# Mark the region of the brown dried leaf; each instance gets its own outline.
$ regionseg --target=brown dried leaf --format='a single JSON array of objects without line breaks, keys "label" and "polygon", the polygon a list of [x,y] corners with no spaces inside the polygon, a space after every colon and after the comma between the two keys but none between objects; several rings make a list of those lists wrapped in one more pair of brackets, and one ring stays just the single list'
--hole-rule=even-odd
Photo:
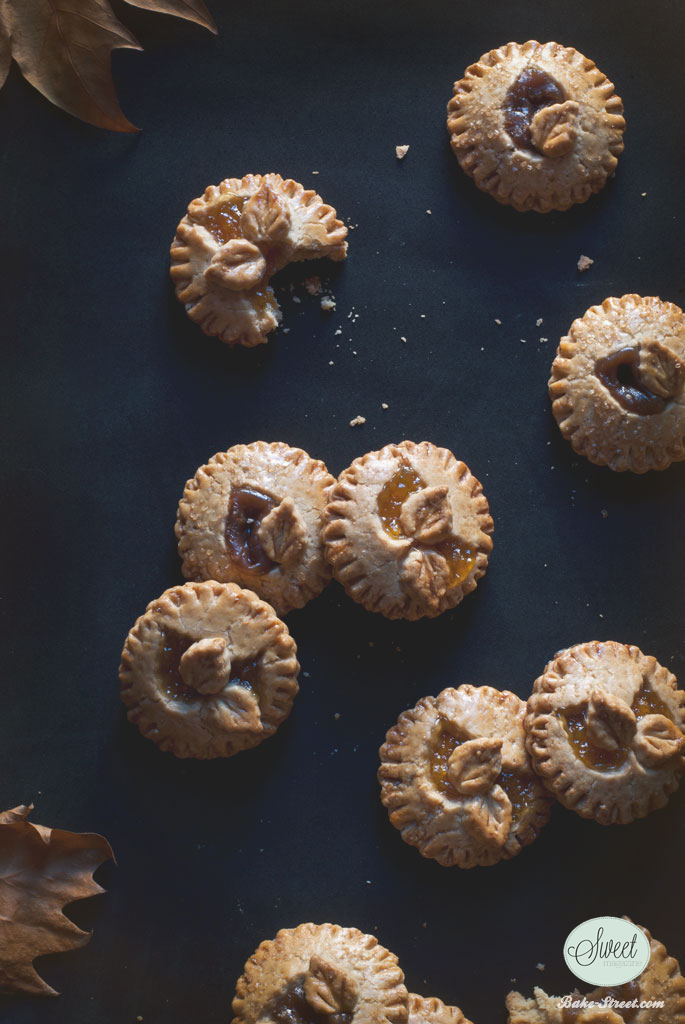
[{"label": "brown dried leaf", "polygon": [[37,973],[31,964],[36,957],[51,953],[65,952],[86,945],[92,934],[81,930],[62,913],[63,907],[71,902],[105,891],[92,879],[92,874],[101,863],[114,857],[109,843],[100,835],[73,833],[32,824],[26,820],[33,806],[18,807],[0,814],[0,992],[58,995]]},{"label": "brown dried leaf", "polygon": [[[5,81],[11,57],[16,60],[24,77],[51,102],[88,123],[112,130],[132,132],[137,130],[121,112],[111,76],[111,51],[120,48],[141,49],[135,38],[116,18],[107,0],[28,0],[0,0],[0,86]],[[130,4],[152,10],[174,14],[216,31],[214,24],[202,0],[127,0]]]},{"label": "brown dried leaf", "polygon": [[316,954],[310,958],[309,969],[305,977],[304,990],[305,997],[309,1005],[315,1012],[330,1016],[340,1013],[349,1013],[354,1009],[358,996],[357,986],[354,980],[337,967],[324,960]]}]

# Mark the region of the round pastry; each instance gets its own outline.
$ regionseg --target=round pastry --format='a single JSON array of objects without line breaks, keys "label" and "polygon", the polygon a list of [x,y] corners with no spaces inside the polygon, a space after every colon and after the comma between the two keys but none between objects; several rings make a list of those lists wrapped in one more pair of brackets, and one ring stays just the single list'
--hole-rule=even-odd
[{"label": "round pastry", "polygon": [[172,587],[150,604],[128,634],[119,669],[121,697],[128,710],[127,718],[162,749],[181,757],[205,759],[228,756],[257,745],[270,736],[289,715],[298,690],[296,644],[271,607],[249,591],[212,581]]},{"label": "round pastry", "polygon": [[601,824],[626,824],[666,804],[668,796],[676,789],[685,766],[683,729],[685,725],[685,692],[678,690],[675,675],[635,647],[611,641],[581,644],[559,652],[536,681],[525,716],[526,745],[536,772],[550,791],[568,808]]},{"label": "round pastry", "polygon": [[491,194],[497,201],[523,211],[565,210],[598,192],[615,169],[623,147],[624,120],[622,103],[612,84],[591,61],[576,50],[551,42],[543,44],[533,40],[522,44],[510,43],[483,55],[454,86],[454,94],[448,105],[447,125],[453,150],[463,170],[472,177],[479,188]]},{"label": "round pastry", "polygon": [[280,930],[275,939],[264,941],[245,964],[244,973],[238,981],[233,1002],[234,1024],[400,1024],[406,1024],[408,995],[396,956],[380,945],[375,937],[364,934],[355,928],[345,928],[337,925],[305,923],[296,928]]},{"label": "round pastry", "polygon": [[596,464],[609,466],[613,470],[643,473],[651,469],[665,469],[674,461],[685,460],[685,320],[681,308],[655,297],[643,297],[631,294],[618,298],[608,298],[599,306],[590,307],[583,317],[574,321],[567,336],[562,338],[552,367],[549,388],[553,412],[562,433],[577,452]]},{"label": "round pastry", "polygon": [[485,573],[492,544],[493,521],[480,483],[450,451],[427,442],[402,441],[358,458],[342,473],[331,492],[324,519],[325,552],[336,578],[355,601],[390,618],[417,619],[424,616],[433,617],[459,604],[465,595],[471,592]]},{"label": "round pastry", "polygon": [[[649,941],[651,953],[647,967],[639,977],[619,987],[596,989],[584,996],[586,1002],[601,1005],[580,1008],[564,1007],[560,1016],[561,997],[549,997],[541,988],[535,988],[533,999],[527,999],[518,992],[510,992],[505,1002],[509,1013],[508,1024],[626,1024],[685,1024],[685,983],[677,960],[669,956],[663,944],[653,939],[646,928],[639,926]],[[637,1007],[611,1008],[604,1005],[608,997],[616,1003],[637,1003]],[[576,992],[578,1003],[584,998]]]},{"label": "round pastry", "polygon": [[534,773],[525,749],[523,723],[526,706],[515,694],[490,687],[463,686],[443,690],[437,698],[424,697],[414,708],[403,713],[388,733],[380,751],[381,765],[378,773],[382,798],[391,822],[409,845],[416,846],[424,857],[435,859],[444,866],[474,867],[490,865],[517,855],[523,847],[533,842],[549,817],[551,800]]},{"label": "round pastry", "polygon": [[329,490],[335,481],[322,462],[313,459],[303,451],[281,442],[258,442],[238,446],[217,454],[187,482],[179,507],[175,529],[184,577],[193,580],[213,579],[223,582],[235,582],[254,591],[274,606],[280,615],[299,607],[321,592],[332,574],[324,556],[321,534],[322,517]]},{"label": "round pastry", "polygon": [[272,173],[223,180],[218,186],[209,186],[201,197],[192,201],[178,226],[171,248],[171,274],[178,299],[184,304],[188,315],[207,335],[219,337],[223,342],[251,347],[267,341],[266,335],[279,324],[281,313],[269,281],[273,274],[292,262],[326,257],[337,261],[345,259],[347,229],[337,217],[334,209],[324,203],[319,195],[296,182]]},{"label": "round pastry", "polygon": [[466,1019],[458,1007],[445,1005],[441,1000],[435,997],[425,998],[409,993],[409,1019],[408,1024],[472,1024],[472,1022]]}]

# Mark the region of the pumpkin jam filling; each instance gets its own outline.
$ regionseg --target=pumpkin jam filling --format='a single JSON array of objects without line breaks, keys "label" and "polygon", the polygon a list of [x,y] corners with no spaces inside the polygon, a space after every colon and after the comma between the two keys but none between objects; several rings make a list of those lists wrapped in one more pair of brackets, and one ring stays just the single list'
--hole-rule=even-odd
[{"label": "pumpkin jam filling", "polygon": [[[163,679],[162,690],[163,694],[170,699],[186,703],[202,699],[203,695],[185,684],[181,676],[180,667],[181,658],[197,639],[171,629],[161,630],[161,643],[159,651],[159,675]],[[254,691],[259,701],[260,657],[252,659],[232,662],[230,677],[226,685],[239,685]]]},{"label": "pumpkin jam filling", "polygon": [[637,369],[640,354],[636,348],[626,347],[597,360],[595,367],[595,373],[598,379],[626,411],[642,415],[654,415],[663,412],[667,404],[665,399],[654,394],[640,381]]},{"label": "pumpkin jam filling", "polygon": [[[403,462],[393,476],[382,486],[377,499],[377,513],[386,534],[395,540],[411,539],[403,531],[400,520],[403,505],[410,496],[424,488],[425,484],[419,474],[410,466]],[[475,552],[455,538],[450,537],[429,547],[446,560],[448,572],[448,588],[452,588],[466,579],[474,567],[476,559]]]},{"label": "pumpkin jam filling", "polygon": [[264,551],[258,537],[259,526],[264,518],[278,503],[275,499],[253,488],[242,487],[232,489],[228,504],[224,528],[226,550],[233,561],[244,571],[258,575],[263,575],[271,570],[274,564]]},{"label": "pumpkin jam filling", "polygon": [[206,229],[220,245],[224,245],[233,239],[244,238],[240,225],[243,207],[246,201],[244,197],[234,196],[209,207],[200,214],[194,215],[194,219]]},{"label": "pumpkin jam filling", "polygon": [[508,91],[503,106],[505,129],[516,145],[520,148],[536,151],[531,138],[530,126],[537,111],[550,105],[563,103],[566,97],[563,89],[548,73],[536,67],[528,67],[521,72]]},{"label": "pumpkin jam filling", "polygon": [[[605,749],[593,744],[588,734],[587,721],[587,711],[582,708],[575,711],[560,713],[559,717],[570,744],[577,758],[589,768],[599,771],[609,771],[617,769],[625,762],[629,752],[625,746],[620,746],[614,750]],[[643,683],[641,688],[634,697],[631,709],[637,721],[649,715],[661,715],[672,721],[673,717],[667,706],[647,684]]]},{"label": "pumpkin jam filling", "polygon": [[[446,727],[447,723],[442,718],[438,724],[439,732],[430,754],[430,771],[432,780],[437,790],[449,797],[456,798],[457,793],[448,778],[449,760],[454,751],[466,740],[466,736],[460,737]],[[502,786],[512,806],[512,826],[519,822],[534,804],[537,785],[536,779],[532,773],[524,773],[511,769],[502,769],[494,784]]]}]

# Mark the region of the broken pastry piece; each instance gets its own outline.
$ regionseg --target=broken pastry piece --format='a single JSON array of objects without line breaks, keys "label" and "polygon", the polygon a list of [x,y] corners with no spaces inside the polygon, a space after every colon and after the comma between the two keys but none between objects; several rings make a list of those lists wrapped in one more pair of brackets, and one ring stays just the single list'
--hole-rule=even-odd
[{"label": "broken pastry piece", "polygon": [[446,1005],[439,999],[435,997],[426,998],[410,993],[409,998],[409,1017],[408,1024],[472,1024],[472,1022],[466,1019],[458,1007]]},{"label": "broken pastry piece", "polygon": [[325,552],[335,576],[352,598],[371,611],[377,611],[389,618],[415,619],[436,616],[457,605],[485,573],[492,546],[493,521],[480,483],[450,451],[427,442],[418,443],[405,441],[362,456],[341,474],[331,492],[324,518]]},{"label": "broken pastry piece", "polygon": [[657,298],[629,294],[619,298],[608,298],[599,306],[590,307],[582,317],[574,321],[567,336],[561,339],[551,371],[549,389],[553,413],[562,434],[576,452],[598,465],[607,466],[613,470],[640,473],[666,469],[672,462],[685,460],[685,317],[680,307]]},{"label": "broken pastry piece", "polygon": [[679,782],[684,770],[685,692],[678,690],[675,675],[636,647],[609,641],[584,643],[558,653],[535,683],[525,716],[526,744],[533,766],[547,788],[569,809],[603,824],[626,824],[664,806]]},{"label": "broken pastry piece", "polygon": [[257,442],[218,453],[187,482],[179,507],[175,529],[184,576],[191,580],[213,579],[245,586],[273,605],[279,615],[300,607],[321,592],[330,579],[331,571],[324,557],[321,529],[323,512],[329,491],[335,482],[323,462],[313,459],[305,452],[281,442]]},{"label": "broken pastry piece", "polygon": [[267,334],[280,323],[281,313],[269,281],[276,272],[292,262],[326,257],[337,261],[345,259],[347,228],[317,193],[277,174],[249,175],[239,179],[226,179],[217,186],[209,186],[202,196],[192,201],[178,227],[171,248],[171,274],[178,299],[184,304],[187,314],[207,335],[219,337],[225,344],[250,347],[267,342]]},{"label": "broken pastry piece", "polygon": [[211,581],[172,587],[151,603],[129,632],[122,654],[120,669],[121,697],[128,710],[127,716],[149,740],[178,757],[211,758],[228,756],[257,745],[270,736],[289,715],[298,690],[296,646],[287,629],[271,607],[247,589]]},{"label": "broken pastry piece", "polygon": [[[527,999],[518,992],[510,992],[506,1000],[506,1007],[509,1013],[508,1024],[685,1024],[685,980],[682,976],[677,960],[669,956],[664,946],[653,938],[647,930],[640,926],[650,943],[651,956],[645,971],[635,980],[616,988],[598,988],[584,996],[577,992],[570,997],[548,996],[541,988],[535,988],[533,999]],[[598,1005],[576,1007],[563,1005],[568,1001]],[[636,1002],[637,1006],[614,1006],[610,1004],[630,1004]],[[655,1002],[664,1003],[659,1006],[639,1005]]]},{"label": "broken pastry piece", "polygon": [[533,771],[525,748],[523,722],[526,706],[515,694],[490,687],[461,686],[457,689],[447,688],[436,697],[424,697],[414,708],[403,713],[388,733],[380,751],[381,765],[378,773],[382,800],[394,825],[408,844],[417,847],[424,857],[435,859],[444,866],[474,867],[491,865],[517,855],[523,847],[533,842],[549,817],[551,800]]},{"label": "broken pastry piece", "polygon": [[521,211],[565,210],[597,193],[614,172],[623,147],[624,120],[622,103],[612,84],[594,63],[576,50],[553,42],[542,44],[533,40],[522,44],[510,43],[483,55],[477,63],[468,67],[463,78],[454,84],[454,94],[448,105],[447,125],[453,150],[463,170],[471,176],[480,189],[489,193],[498,201]]},{"label": "broken pastry piece", "polygon": [[279,931],[275,939],[264,941],[245,964],[244,973],[238,981],[233,1002],[234,1024],[406,1024],[408,1017],[408,995],[396,956],[380,945],[376,938],[351,928],[330,924],[307,924]]}]

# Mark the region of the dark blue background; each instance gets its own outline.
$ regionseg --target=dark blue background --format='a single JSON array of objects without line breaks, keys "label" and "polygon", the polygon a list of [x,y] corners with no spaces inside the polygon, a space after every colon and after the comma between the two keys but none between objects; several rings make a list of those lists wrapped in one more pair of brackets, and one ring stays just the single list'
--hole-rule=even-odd
[{"label": "dark blue background", "polygon": [[[422,1],[225,3],[209,0],[220,31],[217,38],[190,24],[116,4],[146,51],[114,54],[114,73],[123,109],[144,131],[137,137],[112,135],[84,125],[49,106],[14,70],[0,97],[4,398],[1,423],[4,547],[0,805],[35,801],[38,823],[106,834],[120,862],[98,872],[109,893],[71,908],[74,919],[96,931],[88,948],[37,964],[62,995],[56,1000],[6,1000],[0,1018],[13,1024],[170,1024],[228,1021],[235,980],[258,941],[304,920],[328,920],[372,931],[399,956],[410,990],[458,1004],[479,1024],[502,1021],[510,981],[568,992],[574,984],[561,959],[563,938],[578,922],[601,913],[629,914],[682,956],[683,793],[667,809],[627,828],[604,829],[558,808],[537,843],[512,862],[467,873],[422,860],[388,824],[375,779],[378,746],[401,710],[447,685],[489,683],[526,695],[557,648],[595,638],[633,642],[684,676],[683,609],[685,465],[641,478],[614,475],[577,459],[560,437],[550,413],[545,383],[558,339],[589,305],[630,290],[683,303],[683,57],[685,25],[678,0],[577,0],[573,3]],[[217,450],[259,438],[301,445],[337,473],[362,452],[405,438],[448,445],[483,482],[495,521],[495,549],[487,576],[460,608],[431,623],[390,623],[352,604],[337,585],[287,620],[299,646],[304,675],[292,718],[268,744],[226,762],[186,763],[162,754],[127,724],[118,696],[117,665],[126,631],[152,598],[181,579],[173,534],[176,506],[186,479]],[[628,113],[627,149],[605,193],[566,214],[519,215],[476,191],[450,153],[444,123],[452,82],[486,49],[532,37],[577,46],[615,81]],[[302,305],[283,297],[285,333],[258,350],[231,352],[187,321],[168,280],[168,244],[189,200],[223,177],[274,170],[316,188],[353,225],[348,262],[319,268],[332,285],[338,310],[328,315],[301,288]],[[596,260],[586,275],[575,270],[581,252]],[[404,163],[395,161],[394,146],[412,146]],[[283,278],[298,282],[311,271],[301,266]]]}]

